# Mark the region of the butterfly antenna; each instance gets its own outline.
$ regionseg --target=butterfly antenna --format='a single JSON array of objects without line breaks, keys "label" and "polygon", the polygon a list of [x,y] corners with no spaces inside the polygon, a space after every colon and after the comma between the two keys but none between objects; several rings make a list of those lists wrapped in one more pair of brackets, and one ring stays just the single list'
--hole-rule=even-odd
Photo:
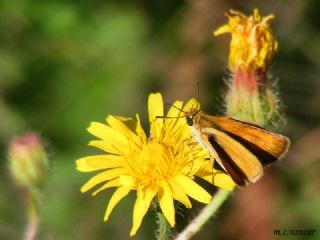
[{"label": "butterfly antenna", "polygon": [[199,80],[197,80],[197,100],[200,104],[200,100],[199,87]]},{"label": "butterfly antenna", "polygon": [[[184,115],[182,116],[173,116],[175,117],[171,116],[173,117],[163,116],[156,116],[156,118],[163,118],[161,119],[170,118],[183,118],[186,116]],[[165,104],[165,108],[166,106],[170,106],[174,108],[175,108],[181,112],[184,112],[182,113],[186,114],[186,112],[179,108],[171,104],[167,104],[169,103]]]},{"label": "butterfly antenna", "polygon": [[179,108],[172,104],[167,104],[169,103],[165,104],[165,106],[170,106],[174,108],[175,108],[181,112],[186,113],[185,111],[180,108]]},{"label": "butterfly antenna", "polygon": [[174,117],[162,116],[156,116],[157,119],[161,118],[159,119],[175,118],[173,119],[179,118],[183,118],[186,116],[178,116]]}]

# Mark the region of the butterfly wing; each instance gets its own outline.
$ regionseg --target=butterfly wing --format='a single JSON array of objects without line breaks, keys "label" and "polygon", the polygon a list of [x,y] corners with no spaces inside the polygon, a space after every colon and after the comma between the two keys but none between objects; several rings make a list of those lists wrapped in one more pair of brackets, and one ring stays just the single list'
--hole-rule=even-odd
[{"label": "butterfly wing", "polygon": [[202,128],[201,133],[207,136],[208,142],[213,149],[216,154],[214,156],[217,160],[231,177],[238,185],[244,185],[248,182],[256,182],[263,174],[263,169],[262,165],[256,156],[249,150],[239,142],[231,137],[225,133],[214,128]]},{"label": "butterfly wing", "polygon": [[225,117],[209,116],[210,120],[215,124],[212,126],[218,130],[223,132],[243,145],[257,157],[263,165],[269,164],[278,160],[284,157],[288,150],[290,145],[290,140],[286,137],[282,135],[271,132],[259,126],[230,118]]}]

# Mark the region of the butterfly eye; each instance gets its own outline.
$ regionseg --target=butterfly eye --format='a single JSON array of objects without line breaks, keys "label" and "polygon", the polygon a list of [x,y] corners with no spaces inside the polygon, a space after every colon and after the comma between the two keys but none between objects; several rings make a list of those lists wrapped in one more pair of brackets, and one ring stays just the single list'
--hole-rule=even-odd
[{"label": "butterfly eye", "polygon": [[187,123],[189,126],[193,126],[194,124],[193,118],[189,116],[187,117],[186,118]]}]

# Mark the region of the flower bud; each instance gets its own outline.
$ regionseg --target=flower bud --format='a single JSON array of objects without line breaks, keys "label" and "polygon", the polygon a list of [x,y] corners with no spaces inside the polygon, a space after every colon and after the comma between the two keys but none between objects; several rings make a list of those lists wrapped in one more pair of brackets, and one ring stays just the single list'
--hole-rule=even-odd
[{"label": "flower bud", "polygon": [[27,133],[27,134],[14,138],[10,144],[8,152],[9,158],[9,167],[11,174],[17,185],[25,187],[32,189],[40,187],[43,181],[47,175],[49,164],[47,156],[43,146],[38,136],[34,133]]},{"label": "flower bud", "polygon": [[229,68],[232,74],[228,90],[226,96],[226,107],[227,115],[241,120],[255,123],[260,125],[264,125],[273,121],[275,117],[279,116],[278,111],[279,106],[276,92],[271,87],[270,80],[268,77],[268,68],[272,58],[278,49],[278,44],[272,33],[268,23],[275,16],[271,15],[265,17],[261,17],[258,10],[254,9],[253,15],[247,16],[239,12],[231,10],[227,16],[230,21],[213,32],[215,36],[226,33],[231,33],[229,61]]}]

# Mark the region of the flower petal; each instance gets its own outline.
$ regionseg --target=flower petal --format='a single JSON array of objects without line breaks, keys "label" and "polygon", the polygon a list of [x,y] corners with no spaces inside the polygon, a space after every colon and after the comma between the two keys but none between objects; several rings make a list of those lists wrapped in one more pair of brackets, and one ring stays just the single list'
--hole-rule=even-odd
[{"label": "flower petal", "polygon": [[120,116],[112,116],[115,118],[122,122],[122,123],[126,125],[126,126],[130,131],[135,132],[137,122],[134,119],[126,117]]},{"label": "flower petal", "polygon": [[109,180],[117,177],[121,175],[126,173],[128,171],[125,169],[120,168],[116,168],[114,169],[110,169],[98,174],[93,177],[82,186],[80,190],[83,193],[87,191],[98,184]]},{"label": "flower petal", "polygon": [[120,116],[118,116],[108,115],[106,119],[106,120],[108,124],[111,128],[115,129],[120,132],[127,132],[125,131],[129,130],[133,132],[134,132],[135,127],[130,129],[129,128],[125,123],[125,122],[134,123],[135,121],[131,118],[127,118]]},{"label": "flower petal", "polygon": [[135,188],[137,184],[136,178],[135,178],[131,176],[125,175],[121,175],[119,179],[120,184],[124,186],[130,187],[131,188]]},{"label": "flower petal", "polygon": [[137,198],[134,206],[133,215],[133,225],[131,230],[130,235],[131,236],[135,235],[137,231],[141,224],[142,220],[146,213],[149,208],[150,204],[156,193],[156,190],[151,188],[146,188],[144,192],[141,191],[143,190],[137,190]]},{"label": "flower petal", "polygon": [[[182,130],[182,128],[186,128],[187,132],[189,130],[189,126],[186,124],[184,116],[185,115],[182,108],[183,104],[183,102],[181,101],[175,101],[173,105],[169,110],[166,116],[169,119],[165,119],[165,126],[166,130],[168,127],[172,133],[179,135],[185,135],[183,134],[185,130]],[[187,138],[189,136],[183,136],[183,138]],[[191,137],[191,133],[190,131],[190,135]]]},{"label": "flower petal", "polygon": [[204,164],[200,171],[197,172],[196,175],[201,178],[214,185],[220,188],[222,188],[230,191],[233,190],[236,185],[230,176],[221,171],[217,170],[211,167],[214,165],[212,158],[210,161],[206,161],[206,164]]},{"label": "flower petal", "polygon": [[192,108],[200,110],[198,109],[200,109],[200,105],[198,101],[194,98],[193,98],[189,100],[185,105],[183,109],[185,111],[187,111],[191,109]]},{"label": "flower petal", "polygon": [[175,177],[175,180],[184,191],[185,193],[199,202],[208,203],[210,202],[212,198],[210,194],[200,186],[188,177],[184,175],[180,174]]},{"label": "flower petal", "polygon": [[231,29],[229,24],[226,24],[220,27],[215,31],[213,33],[214,36],[217,36],[222,34],[231,32]]},{"label": "flower petal", "polygon": [[170,108],[166,116],[169,117],[174,117],[181,116],[183,114],[183,110],[182,108],[183,102],[181,101],[175,101]]},{"label": "flower petal", "polygon": [[[134,129],[129,129],[129,128],[125,123],[118,118],[114,116],[110,115],[106,118],[106,120],[111,128],[114,129],[123,135],[127,137],[134,138],[136,138],[135,127],[136,129],[136,124],[134,125]],[[132,126],[132,122],[135,122],[131,119],[122,119],[125,121],[129,121],[126,123],[130,123]]]},{"label": "flower petal", "polygon": [[119,180],[119,178],[117,178],[109,181],[94,192],[91,194],[94,196],[100,192],[106,189],[113,187],[117,187],[121,186],[121,184]]},{"label": "flower petal", "polygon": [[151,94],[149,95],[148,104],[148,111],[149,115],[150,129],[152,137],[157,138],[159,138],[162,130],[163,124],[164,119],[158,118],[155,117],[160,116],[164,116],[163,106],[163,102],[162,97],[160,93],[154,93],[156,94]]},{"label": "flower petal", "polygon": [[119,151],[119,148],[115,148],[114,144],[111,142],[103,140],[92,140],[94,141],[90,141],[88,145],[96,147],[108,153],[115,154],[121,154],[121,151]]},{"label": "flower petal", "polygon": [[117,189],[112,196],[108,204],[104,218],[104,221],[107,221],[111,212],[116,205],[126,196],[127,196],[130,191],[130,188],[124,187],[122,186]]},{"label": "flower petal", "polygon": [[85,172],[89,172],[104,169],[111,168],[120,167],[124,165],[124,160],[122,156],[107,154],[105,155],[100,155],[84,157],[77,160],[76,161],[76,166],[78,171]]},{"label": "flower petal", "polygon": [[231,191],[235,188],[236,184],[234,182],[231,177],[224,173],[220,172],[216,172],[216,173],[207,174],[199,177],[220,188],[222,188]]},{"label": "flower petal", "polygon": [[174,179],[170,179],[169,183],[171,187],[173,195],[173,198],[185,205],[186,208],[191,208],[192,206],[192,205],[188,197],[181,187],[176,183]]},{"label": "flower petal", "polygon": [[142,128],[140,118],[138,114],[136,114],[137,123],[136,128],[136,132],[138,137],[140,138],[141,144],[146,143],[147,139],[144,129]]},{"label": "flower petal", "polygon": [[120,148],[126,148],[128,145],[128,141],[126,137],[118,131],[104,124],[96,122],[92,122],[88,128],[87,129],[91,134],[99,138],[107,141],[108,142],[112,142],[113,144],[114,145]]},{"label": "flower petal", "polygon": [[175,213],[173,200],[173,196],[171,188],[167,181],[163,180],[162,182],[161,180],[161,190],[158,195],[159,197],[159,201],[160,207],[164,215],[172,227],[174,227],[175,223]]},{"label": "flower petal", "polygon": [[233,181],[231,177],[226,174],[222,173],[217,173],[214,179],[214,185],[215,185],[220,188],[223,188],[230,191],[234,189],[236,185],[234,181]]}]

